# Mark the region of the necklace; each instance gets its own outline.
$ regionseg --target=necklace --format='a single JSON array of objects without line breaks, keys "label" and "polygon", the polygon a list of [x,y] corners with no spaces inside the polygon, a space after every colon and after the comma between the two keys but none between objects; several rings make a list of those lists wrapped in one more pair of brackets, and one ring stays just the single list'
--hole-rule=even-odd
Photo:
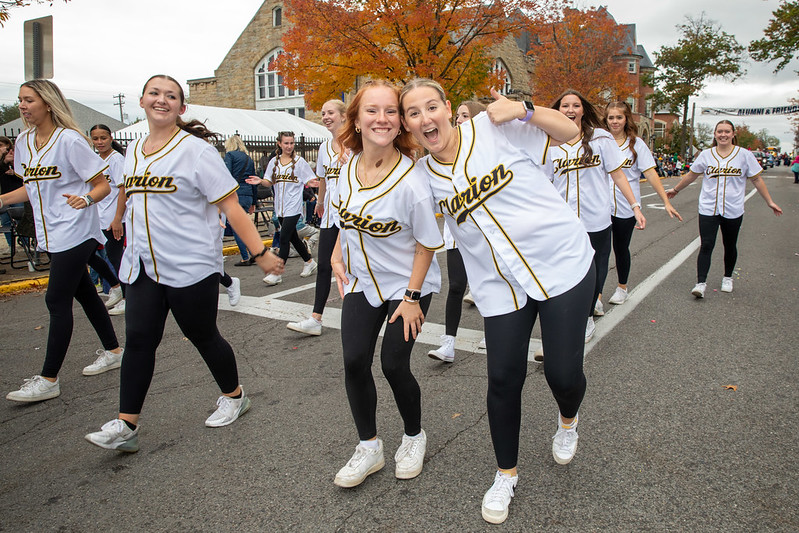
[{"label": "necklace", "polygon": [[395,165],[388,165],[383,166],[384,158],[379,158],[374,164],[374,170],[373,174],[366,164],[362,165],[363,159],[358,162],[358,170],[357,168],[358,181],[365,187],[369,187],[378,183],[389,173],[389,169]]}]

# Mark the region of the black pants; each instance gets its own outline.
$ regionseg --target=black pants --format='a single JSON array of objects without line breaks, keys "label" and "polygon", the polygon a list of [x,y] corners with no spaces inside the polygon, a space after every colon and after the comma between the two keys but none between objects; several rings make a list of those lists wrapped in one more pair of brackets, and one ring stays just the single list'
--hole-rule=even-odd
[{"label": "black pants", "polygon": [[118,348],[119,344],[109,315],[92,282],[86,266],[99,244],[96,240],[90,239],[70,249],[62,252],[52,253],[48,286],[45,298],[50,317],[46,355],[41,373],[43,377],[53,378],[57,377],[64,360],[72,335],[74,322],[72,310],[73,306],[73,298],[79,302],[91,324],[95,330],[105,350],[112,350]]},{"label": "black pants", "polygon": [[609,258],[611,247],[611,243],[612,225],[605,229],[597,232],[588,232],[591,244],[595,252],[594,257],[594,263],[596,270],[596,284],[593,299],[588,316],[593,316],[593,310],[599,295],[602,292],[608,271]]},{"label": "black pants", "polygon": [[[356,292],[345,295],[342,308],[341,331],[344,362],[346,392],[360,440],[369,440],[377,435],[376,420],[377,392],[371,369],[378,336],[382,326],[398,307],[400,300],[387,301],[377,308],[371,306],[362,292]],[[410,369],[410,358],[415,339],[411,336],[407,342],[404,338],[404,322],[399,318],[392,324],[387,323],[381,348],[381,360],[382,370],[391,388],[404,424],[405,435],[414,436],[421,432],[421,390]],[[421,310],[426,313],[433,295],[429,294],[420,299]]]},{"label": "black pants", "polygon": [[543,348],[546,355],[544,362],[545,377],[563,417],[572,418],[577,414],[586,390],[586,380],[583,370],[584,341],[586,312],[590,309],[591,296],[595,286],[595,269],[593,265],[582,281],[564,294],[540,302],[529,298],[522,309],[508,314],[484,318],[487,353],[488,383],[487,404],[490,430],[498,467],[502,469],[511,469],[517,465],[521,416],[521,395],[527,372],[527,361],[530,337],[536,319],[540,314]]},{"label": "black pants", "polygon": [[324,228],[320,229],[317,257],[318,267],[316,279],[315,298],[314,300],[313,313],[322,314],[329,296],[331,285],[332,273],[331,256],[338,238],[339,229],[336,225],[329,228]]},{"label": "black pants", "polygon": [[467,276],[462,257],[458,249],[455,248],[447,250],[447,260],[448,290],[445,309],[445,334],[451,336],[456,336],[462,312],[463,299],[467,285]]},{"label": "black pants", "polygon": [[224,270],[220,276],[220,280],[219,282],[223,287],[228,288],[232,285],[232,279]]},{"label": "black pants", "polygon": [[731,277],[737,260],[737,240],[742,223],[743,215],[734,219],[728,219],[718,215],[710,216],[699,214],[700,249],[697,260],[697,282],[702,283],[706,282],[708,273],[710,268],[712,252],[715,246],[716,239],[719,228],[721,229],[724,251],[724,277]]},{"label": "black pants", "polygon": [[120,413],[140,414],[154,371],[156,350],[162,338],[167,315],[170,310],[182,332],[200,352],[223,394],[228,394],[236,390],[239,384],[235,356],[231,347],[219,332],[216,324],[218,297],[219,274],[213,274],[199,282],[185,288],[174,288],[158,284],[146,275],[142,265],[137,280],[128,286],[126,309],[126,333],[128,341],[121,368],[120,387]]},{"label": "black pants", "polygon": [[109,283],[113,287],[119,285],[119,281],[116,273],[101,256],[96,253],[92,253],[92,254],[87,262],[88,266],[94,269],[100,277]]},{"label": "black pants", "polygon": [[625,286],[628,282],[631,265],[631,257],[629,247],[636,222],[635,217],[621,218],[611,216],[612,226],[612,244],[615,257],[618,279],[618,283]]},{"label": "black pants", "polygon": [[[114,269],[118,277],[122,257],[124,253],[126,239],[125,224],[123,224],[123,236],[118,240],[114,238],[113,231],[109,230],[102,230],[107,240],[105,246],[106,254]],[[123,283],[122,285],[123,296],[125,292],[125,285]]]},{"label": "black pants", "polygon": [[290,250],[290,245],[293,245],[304,261],[307,262],[312,259],[303,241],[297,233],[296,226],[299,219],[300,215],[295,215],[290,217],[277,217],[280,224],[280,242],[279,257],[285,262],[288,258]]}]

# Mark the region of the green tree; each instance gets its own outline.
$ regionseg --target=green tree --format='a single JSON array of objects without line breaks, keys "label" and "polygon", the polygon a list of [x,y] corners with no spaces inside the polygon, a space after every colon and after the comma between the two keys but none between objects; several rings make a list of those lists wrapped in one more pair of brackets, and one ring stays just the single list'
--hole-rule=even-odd
[{"label": "green tree", "polygon": [[[717,22],[707,19],[703,13],[697,18],[687,17],[685,23],[677,26],[680,36],[676,46],[665,46],[655,53],[658,71],[654,79],[658,92],[654,100],[656,105],[666,107],[675,112],[682,114],[682,125],[687,123],[690,97],[699,94],[710,79],[721,78],[733,81],[746,73],[742,66],[744,47],[737,42],[735,37],[723,31]],[[684,128],[680,140],[680,154],[686,154],[688,146],[687,138],[688,128]]]},{"label": "green tree", "polygon": [[711,146],[713,139],[713,127],[704,123],[700,123],[696,125],[694,132],[694,139],[697,148],[701,150],[707,149]]},{"label": "green tree", "polygon": [[0,124],[5,124],[20,117],[19,109],[17,103],[12,104],[4,104],[0,105]]},{"label": "green tree", "polygon": [[799,55],[799,0],[789,1],[783,0],[778,9],[772,12],[773,17],[769,20],[769,24],[764,30],[765,37],[751,42],[749,46],[749,51],[752,58],[763,62],[778,61],[774,73],[778,72],[785,68],[791,60]]},{"label": "green tree", "polygon": [[749,150],[762,150],[765,146],[756,133],[752,132],[747,124],[743,123],[736,127],[736,136],[738,145]]}]

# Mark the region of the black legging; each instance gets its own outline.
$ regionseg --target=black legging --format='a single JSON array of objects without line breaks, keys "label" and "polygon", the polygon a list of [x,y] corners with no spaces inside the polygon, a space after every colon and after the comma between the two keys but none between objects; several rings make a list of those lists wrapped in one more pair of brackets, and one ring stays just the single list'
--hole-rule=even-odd
[{"label": "black legging", "polygon": [[544,361],[545,377],[563,417],[572,418],[577,414],[586,390],[586,380],[583,369],[585,317],[595,285],[595,268],[593,264],[583,280],[564,294],[542,301],[537,301],[530,298],[522,309],[507,314],[484,318],[487,353],[488,383],[487,404],[490,430],[498,467],[502,469],[511,469],[517,465],[521,416],[521,395],[527,372],[527,361],[530,337],[536,318],[540,314],[543,349],[546,354]]},{"label": "black legging", "polygon": [[288,217],[278,217],[280,228],[280,242],[279,257],[285,262],[288,258],[290,250],[290,245],[293,245],[295,249],[300,255],[305,263],[312,259],[303,241],[297,233],[296,226],[299,219],[300,215],[295,215]]},{"label": "black legging", "polygon": [[315,297],[313,309],[313,313],[322,315],[329,295],[331,286],[332,272],[331,258],[333,250],[337,241],[339,230],[338,226],[330,226],[332,227],[320,229],[317,256],[318,269],[316,279]]},{"label": "black legging", "polygon": [[228,288],[232,285],[232,278],[223,270],[222,274],[220,276],[220,280],[219,282],[223,287]]},{"label": "black legging", "polygon": [[457,248],[447,249],[447,267],[448,283],[449,287],[447,295],[445,310],[445,334],[451,336],[456,336],[462,312],[463,299],[467,285],[467,275],[461,254]]},{"label": "black legging", "polygon": [[597,232],[588,232],[591,244],[595,252],[594,257],[594,263],[596,270],[596,284],[592,303],[587,316],[593,316],[593,312],[599,294],[602,292],[608,271],[609,258],[611,247],[611,243],[612,225],[607,228]]},{"label": "black legging", "polygon": [[119,281],[115,272],[103,258],[95,252],[91,256],[87,262],[87,264],[97,272],[99,276],[107,282],[113,287],[119,285]]},{"label": "black legging", "polygon": [[154,371],[156,350],[162,338],[167,315],[170,310],[182,332],[200,352],[223,394],[228,394],[236,390],[239,384],[235,355],[231,347],[218,331],[216,323],[218,299],[219,274],[213,274],[194,284],[183,288],[175,288],[157,283],[148,277],[141,264],[138,279],[128,286],[126,309],[126,336],[128,340],[121,368],[120,385],[120,413],[140,414]]},{"label": "black legging", "polygon": [[724,277],[732,277],[737,257],[737,241],[740,228],[742,224],[743,215],[734,219],[728,219],[719,215],[711,216],[699,214],[700,249],[697,260],[697,282],[702,283],[706,282],[708,273],[710,268],[712,252],[715,246],[716,239],[719,228],[721,229],[724,251]]},{"label": "black legging", "polygon": [[109,315],[92,282],[86,266],[99,244],[96,240],[90,239],[68,250],[50,254],[51,259],[48,285],[45,300],[50,317],[46,355],[41,373],[43,377],[56,378],[63,363],[73,333],[73,298],[79,302],[91,324],[95,330],[105,350],[112,350],[118,348],[119,344]]},{"label": "black legging", "polygon": [[[369,440],[377,435],[376,420],[377,393],[372,372],[372,364],[377,341],[381,327],[397,308],[401,300],[389,300],[376,308],[371,306],[361,291],[345,295],[342,307],[341,328],[346,392],[360,440]],[[381,348],[381,360],[382,370],[391,388],[404,424],[405,434],[415,436],[421,432],[421,392],[417,381],[411,372],[410,358],[415,339],[411,336],[405,342],[403,320],[399,318],[393,323],[387,323]],[[420,304],[423,312],[427,312],[433,295],[429,294],[421,298]]]},{"label": "black legging", "polygon": [[[105,245],[106,254],[118,277],[122,257],[124,253],[126,239],[125,224],[122,225],[123,231],[122,237],[119,240],[115,239],[112,230],[102,230],[107,240]],[[125,285],[122,283],[122,291],[124,296],[125,290]]]},{"label": "black legging", "polygon": [[621,218],[611,216],[612,226],[612,244],[615,257],[618,279],[618,283],[622,285],[627,285],[631,266],[631,257],[629,247],[636,222],[635,217]]}]

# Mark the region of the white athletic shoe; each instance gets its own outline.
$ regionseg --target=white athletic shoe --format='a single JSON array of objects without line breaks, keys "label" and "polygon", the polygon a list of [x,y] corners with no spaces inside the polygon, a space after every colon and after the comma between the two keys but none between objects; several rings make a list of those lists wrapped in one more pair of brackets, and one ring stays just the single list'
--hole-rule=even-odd
[{"label": "white athletic shoe", "polygon": [[589,343],[592,339],[594,335],[596,329],[593,317],[589,317],[587,321],[585,333],[585,344]]},{"label": "white athletic shoe", "polygon": [[616,305],[620,305],[626,302],[628,298],[628,291],[620,287],[617,287],[614,293],[608,301],[612,304]]},{"label": "white athletic shoe", "polygon": [[322,332],[322,323],[311,317],[306,319],[298,322],[291,322],[287,324],[287,329],[308,335],[319,336]]},{"label": "white athletic shoe", "polygon": [[383,443],[381,439],[378,439],[378,447],[374,449],[364,446],[359,443],[356,447],[355,452],[344,467],[341,468],[335,477],[334,482],[338,487],[349,488],[354,487],[359,485],[370,475],[382,469],[385,463],[383,449]]},{"label": "white athletic shoe", "polygon": [[267,276],[263,278],[263,282],[267,285],[269,286],[273,286],[282,283],[282,275],[270,274],[267,275]]},{"label": "white athletic shoe", "polygon": [[106,309],[111,309],[124,298],[123,297],[121,286],[115,288],[111,288],[109,292],[109,296],[105,303]]},{"label": "white athletic shoe", "polygon": [[599,317],[604,316],[605,312],[604,307],[601,300],[597,299],[593,313],[593,315]]},{"label": "white athletic shoe", "polygon": [[305,278],[310,276],[316,272],[318,267],[317,263],[312,259],[308,262],[306,262],[300,275],[300,277]]},{"label": "white athletic shoe", "polygon": [[126,302],[124,299],[118,303],[118,304],[108,311],[109,315],[114,316],[125,315]]},{"label": "white athletic shoe", "polygon": [[723,277],[722,279],[721,288],[721,292],[725,292],[730,293],[733,291],[733,279],[730,277]]},{"label": "white athletic shoe", "polygon": [[475,305],[475,303],[472,295],[470,291],[469,291],[464,295],[463,300],[463,302],[470,305]]},{"label": "white athletic shoe", "polygon": [[58,378],[55,382],[51,382],[40,375],[36,375],[31,378],[24,380],[24,383],[20,389],[7,394],[6,399],[19,402],[34,402],[46,400],[54,398],[60,395],[60,386]]},{"label": "white athletic shoe", "polygon": [[97,375],[113,369],[120,368],[124,350],[118,354],[102,349],[98,349],[96,352],[97,358],[93,363],[83,368],[83,375],[88,376]]},{"label": "white athletic shoe", "polygon": [[421,433],[414,437],[403,435],[402,442],[395,455],[395,477],[398,479],[411,479],[417,476],[421,473],[426,450],[426,435],[423,429]]},{"label": "white athletic shoe", "polygon": [[487,522],[495,524],[503,523],[507,518],[509,505],[514,494],[514,490],[518,481],[518,476],[513,476],[497,471],[495,477],[494,483],[485,494],[482,503],[482,516]]},{"label": "white athletic shoe", "polygon": [[558,428],[556,433],[553,437],[552,451],[554,459],[558,464],[565,465],[572,461],[576,451],[578,440],[578,435],[576,430],[578,422],[578,416],[576,416],[570,426],[566,426],[562,423],[559,414],[558,419]]},{"label": "white athletic shoe", "polygon": [[442,343],[440,347],[428,352],[428,356],[431,358],[440,360],[447,363],[452,363],[454,360],[454,351],[455,337],[450,335],[442,335],[441,338]]},{"label": "white athletic shoe", "polygon": [[229,299],[229,303],[231,306],[235,306],[239,303],[241,295],[240,282],[240,278],[236,277],[231,277],[232,281],[231,286],[226,288],[226,291]]},{"label": "white athletic shoe", "polygon": [[251,403],[241,387],[241,398],[233,398],[223,395],[218,398],[217,403],[218,408],[205,422],[206,427],[222,427],[232,423],[249,410]]},{"label": "white athletic shoe", "polygon": [[486,350],[487,349],[485,336],[478,344],[478,349],[482,350]]},{"label": "white athletic shoe", "polygon": [[697,299],[704,298],[704,296],[707,284],[703,282],[701,283],[697,283],[694,287],[691,292],[691,294],[695,296]]},{"label": "white athletic shoe", "polygon": [[138,425],[135,430],[131,430],[123,420],[119,419],[115,419],[108,422],[101,427],[101,431],[90,433],[85,435],[85,439],[89,442],[102,448],[113,450],[117,450],[131,453],[139,450],[138,435],[139,429]]}]

